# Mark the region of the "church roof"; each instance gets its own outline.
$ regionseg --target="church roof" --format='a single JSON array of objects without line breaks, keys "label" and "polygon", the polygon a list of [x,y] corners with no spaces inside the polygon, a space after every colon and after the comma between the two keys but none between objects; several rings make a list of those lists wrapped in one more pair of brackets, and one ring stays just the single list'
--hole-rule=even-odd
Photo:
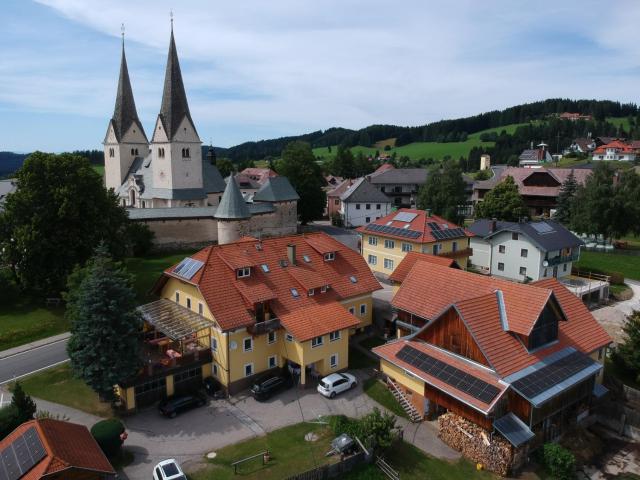
[{"label": "church roof", "polygon": [[169,141],[173,139],[182,121],[186,117],[196,132],[195,126],[190,114],[185,90],[181,73],[173,31],[172,29],[171,35],[165,78],[160,117]]},{"label": "church roof", "polygon": [[123,42],[122,49],[120,72],[116,97],[116,101],[112,121],[117,141],[120,142],[133,123],[137,126],[146,140],[146,135],[138,117],[129,76],[125,52]]},{"label": "church roof", "polygon": [[208,159],[203,159],[203,169],[204,189],[206,193],[216,193],[224,191],[226,186],[225,182],[222,176],[216,166],[212,164]]},{"label": "church roof", "polygon": [[266,183],[256,192],[253,198],[253,202],[273,202],[299,200],[299,196],[287,178],[282,176],[275,176],[267,179]]},{"label": "church roof", "polygon": [[245,219],[251,216],[249,209],[238,187],[237,183],[231,178],[227,181],[227,185],[215,215],[216,218],[225,219]]}]

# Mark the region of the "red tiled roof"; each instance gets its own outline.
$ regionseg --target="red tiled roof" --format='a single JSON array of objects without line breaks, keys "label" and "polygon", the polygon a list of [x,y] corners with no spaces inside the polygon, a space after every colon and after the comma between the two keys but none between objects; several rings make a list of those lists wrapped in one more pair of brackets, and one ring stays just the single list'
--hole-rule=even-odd
[{"label": "red tiled roof", "polygon": [[[578,184],[582,185],[586,182],[586,178],[591,174],[591,170],[587,169],[555,168],[537,168],[507,167],[501,172],[499,177],[483,181],[479,181],[474,184],[474,190],[490,190],[509,176],[513,178],[521,195],[536,196],[557,197],[560,191],[561,185],[572,172]],[[558,182],[558,186],[526,186],[524,183],[526,179],[532,175],[539,175],[544,173],[551,175]]]},{"label": "red tiled roof", "polygon": [[[386,360],[414,374],[427,383],[486,414],[491,410],[508,388],[507,384],[501,382],[499,377],[487,369],[449,353],[426,342],[407,340],[400,340],[374,348],[372,352]],[[419,350],[458,369],[462,370],[478,379],[496,387],[500,392],[489,405],[480,400],[405,362],[396,357],[398,353],[406,344]]]},{"label": "red tiled roof", "polygon": [[453,303],[487,294],[492,294],[497,290],[502,290],[505,299],[507,316],[510,330],[527,336],[552,293],[547,289],[539,288],[455,269],[423,261],[416,263],[407,276],[392,301],[393,306],[427,319],[433,319]]},{"label": "red tiled roof", "polygon": [[326,302],[309,305],[305,307],[299,308],[279,317],[282,324],[285,328],[297,341],[302,342],[307,341],[315,337],[327,334],[336,331],[355,327],[359,326],[360,322],[355,316],[350,314],[340,303],[328,301]]},{"label": "red tiled roof", "polygon": [[0,442],[0,451],[2,451],[30,428],[34,427],[46,451],[46,456],[24,475],[20,480],[38,480],[43,476],[48,475],[68,469],[77,469],[114,475],[115,471],[89,431],[85,426],[52,419],[42,419],[25,422],[21,425]]},{"label": "red tiled roof", "polygon": [[458,265],[454,259],[416,252],[408,252],[389,277],[389,281],[402,283],[417,261],[424,261],[452,268],[459,268]]},{"label": "red tiled roof", "polygon": [[[254,323],[253,309],[255,303],[270,299],[270,310],[280,318],[302,308],[371,293],[382,288],[361,256],[356,252],[324,233],[307,234],[265,239],[260,242],[245,242],[210,246],[190,256],[205,263],[189,282],[198,288],[220,328],[224,331],[245,327]],[[244,258],[246,254],[251,259],[254,266],[249,277],[237,278],[235,269],[230,266],[230,258]],[[296,246],[297,267],[288,263],[287,247],[290,243]],[[325,293],[316,292],[314,296],[308,297],[306,285],[331,286]],[[325,262],[323,252],[335,252],[335,260]],[[170,276],[185,281],[172,273],[173,266],[165,271],[165,278]],[[299,291],[299,298],[294,298],[291,292],[292,287]],[[281,260],[287,260],[287,267],[281,266]],[[311,259],[308,263],[303,260],[304,255]],[[267,266],[268,273],[261,268],[263,264]],[[356,279],[355,283],[350,280],[352,276]]]},{"label": "red tiled roof", "polygon": [[[366,226],[361,226],[355,230],[362,233],[374,234],[381,237],[386,237],[421,243],[431,243],[440,241],[434,237],[428,224],[432,222],[437,223],[442,228],[454,229],[455,228],[462,228],[457,225],[436,215],[427,216],[427,212],[424,210],[402,208],[376,220],[370,224],[383,225],[419,232],[420,236],[416,238],[409,238],[388,233],[374,232],[366,230]],[[394,220],[397,214],[402,212],[416,214],[415,218],[410,222],[406,222]],[[469,231],[464,229],[466,238],[475,236]]]},{"label": "red tiled roof", "polygon": [[633,153],[633,148],[627,144],[618,140],[615,140],[611,142],[600,146],[595,149],[594,154],[605,154],[607,149],[615,149],[620,152],[627,153]]},{"label": "red tiled roof", "polygon": [[354,182],[354,180],[350,179],[345,179],[340,183],[333,189],[331,191],[327,192],[327,196],[330,197],[339,197],[345,192],[349,189],[349,188]]},{"label": "red tiled roof", "polygon": [[371,175],[374,176],[380,173],[382,173],[388,170],[394,169],[395,167],[390,163],[384,163],[374,171]]},{"label": "red tiled roof", "polygon": [[249,167],[238,173],[245,175],[263,185],[267,180],[269,178],[279,176],[276,172],[268,168],[261,168]]}]

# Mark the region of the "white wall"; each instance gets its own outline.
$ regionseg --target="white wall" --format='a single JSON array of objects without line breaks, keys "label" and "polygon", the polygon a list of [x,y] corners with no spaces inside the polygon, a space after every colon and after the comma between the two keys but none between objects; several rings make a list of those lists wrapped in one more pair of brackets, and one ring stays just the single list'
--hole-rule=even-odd
[{"label": "white wall", "polygon": [[474,267],[486,271],[488,274],[490,270],[491,252],[491,244],[480,237],[472,237],[470,240],[470,245],[473,251],[472,255],[469,259]]},{"label": "white wall", "polygon": [[[526,276],[536,280],[540,278],[540,271],[543,254],[539,251],[537,247],[523,235],[519,233],[519,240],[512,240],[512,232],[501,232],[491,238],[492,249],[491,270],[492,275],[503,277],[519,281],[524,281],[525,277],[520,274],[520,267],[526,267]],[[526,258],[521,256],[521,249],[527,249],[528,253]],[[505,246],[505,253],[499,253],[500,244]],[[498,263],[504,263],[504,270],[498,270]]]},{"label": "white wall", "polygon": [[[340,212],[346,227],[357,227],[366,225],[390,213],[391,207],[391,203],[352,203],[342,202]],[[380,209],[376,209],[378,205],[380,205]],[[370,209],[367,209],[367,205],[369,205]]]}]

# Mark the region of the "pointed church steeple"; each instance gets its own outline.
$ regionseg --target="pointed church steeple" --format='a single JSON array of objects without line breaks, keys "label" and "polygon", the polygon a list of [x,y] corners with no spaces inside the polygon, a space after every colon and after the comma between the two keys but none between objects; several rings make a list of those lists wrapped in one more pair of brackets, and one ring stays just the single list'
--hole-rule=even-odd
[{"label": "pointed church steeple", "polygon": [[183,120],[187,118],[197,136],[197,133],[194,123],[191,118],[177,53],[173,30],[173,20],[172,23],[169,51],[168,55],[160,116],[169,141],[172,141]]},{"label": "pointed church steeple", "polygon": [[118,142],[122,142],[124,136],[134,123],[146,140],[146,135],[138,117],[129,76],[124,45],[124,36],[123,34],[121,61],[120,71],[116,99],[112,120],[115,133]]}]

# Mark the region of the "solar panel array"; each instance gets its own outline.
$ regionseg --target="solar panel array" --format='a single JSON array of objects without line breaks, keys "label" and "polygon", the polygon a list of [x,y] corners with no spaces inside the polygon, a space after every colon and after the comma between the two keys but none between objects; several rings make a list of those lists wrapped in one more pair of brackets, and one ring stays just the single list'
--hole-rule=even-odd
[{"label": "solar panel array", "polygon": [[188,257],[184,259],[174,268],[173,273],[185,279],[190,280],[204,264],[203,262]]},{"label": "solar panel array", "polygon": [[394,221],[409,222],[413,221],[417,216],[417,214],[408,212],[399,212],[393,219]]},{"label": "solar panel array", "polygon": [[457,238],[465,236],[465,232],[463,228],[455,228],[451,229],[439,229],[430,231],[436,240],[441,240]]},{"label": "solar panel array", "polygon": [[386,233],[402,237],[409,238],[417,239],[421,236],[420,232],[408,229],[402,228],[393,227],[385,225],[371,224],[368,224],[365,230],[382,233]]},{"label": "solar panel array", "polygon": [[46,456],[46,451],[34,427],[30,427],[20,436],[15,439],[10,445],[0,452],[0,479],[5,480],[17,480],[23,476]]},{"label": "solar panel array", "polygon": [[501,391],[498,388],[463,371],[410,346],[406,345],[397,353],[397,358],[407,363],[457,389],[489,405]]},{"label": "solar panel array", "polygon": [[531,399],[546,391],[564,381],[593,364],[593,360],[583,353],[577,351],[570,354],[519,379],[512,383],[512,386],[527,398]]},{"label": "solar panel array", "polygon": [[553,227],[545,222],[533,222],[529,225],[533,228],[540,234],[551,233],[555,231]]}]

